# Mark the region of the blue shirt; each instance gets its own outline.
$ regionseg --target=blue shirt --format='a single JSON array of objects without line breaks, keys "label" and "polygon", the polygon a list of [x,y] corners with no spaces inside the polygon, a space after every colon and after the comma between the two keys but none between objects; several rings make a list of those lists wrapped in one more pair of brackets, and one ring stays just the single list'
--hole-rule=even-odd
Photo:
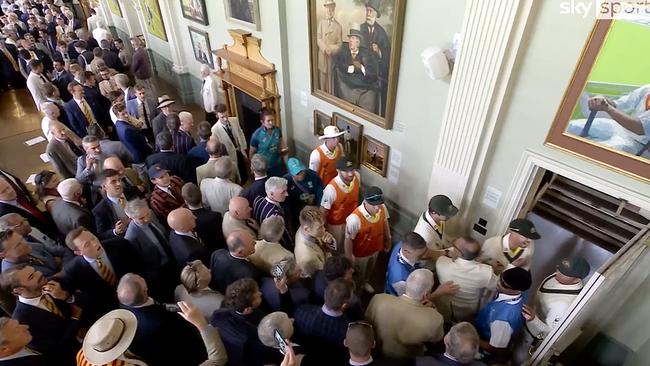
[{"label": "blue shirt", "polygon": [[528,292],[525,292],[518,298],[514,300],[501,300],[497,297],[482,308],[476,318],[474,324],[481,339],[486,340],[490,340],[491,336],[491,324],[495,321],[502,321],[507,322],[512,330],[512,334],[516,334],[524,325],[524,319],[522,314],[523,306],[527,301]]},{"label": "blue shirt", "polygon": [[413,265],[409,264],[402,256],[400,253],[402,246],[402,242],[398,242],[393,249],[389,258],[386,276],[386,280],[384,292],[391,295],[399,296],[399,295],[393,286],[396,282],[405,281],[412,272],[419,267],[417,264]]}]

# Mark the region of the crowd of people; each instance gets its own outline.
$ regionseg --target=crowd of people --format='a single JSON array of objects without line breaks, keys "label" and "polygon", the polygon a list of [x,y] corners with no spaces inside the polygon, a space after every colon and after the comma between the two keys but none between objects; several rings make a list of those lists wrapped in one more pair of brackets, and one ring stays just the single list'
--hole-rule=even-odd
[{"label": "crowd of people", "polygon": [[[459,211],[445,195],[433,196],[411,233],[393,240],[388,209],[380,186],[362,187],[360,174],[339,143],[343,132],[329,125],[306,163],[291,155],[271,109],[260,110],[260,126],[247,142],[237,118],[231,117],[219,94],[219,83],[206,65],[201,70],[204,120],[195,126],[193,113],[177,109],[177,103],[167,95],[158,96],[147,51],[139,38],[130,39],[133,52],[119,39],[115,39],[95,14],[83,24],[62,1],[2,0],[2,51],[3,89],[28,88],[43,117],[42,128],[53,169],[35,175],[35,196],[15,174],[0,169],[0,306],[7,316],[0,318],[0,365],[476,365],[507,362],[516,346],[526,347],[542,338],[561,320],[590,270],[584,258],[567,258],[542,282],[539,309],[528,305],[534,242],[541,237],[531,220],[513,219],[507,233],[480,243],[468,236],[451,238],[444,226]],[[389,253],[387,269],[377,269],[377,260],[382,252]],[[383,294],[370,284],[386,272]]]}]

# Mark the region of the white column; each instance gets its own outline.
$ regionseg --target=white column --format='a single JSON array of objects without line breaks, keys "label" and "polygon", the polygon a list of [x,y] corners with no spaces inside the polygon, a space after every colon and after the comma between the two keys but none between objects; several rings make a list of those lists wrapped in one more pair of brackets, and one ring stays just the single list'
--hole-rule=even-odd
[{"label": "white column", "polygon": [[178,17],[182,16],[179,14],[175,14],[175,10],[171,2],[163,1],[159,1],[161,11],[161,15],[165,22],[165,28],[171,53],[173,65],[173,70],[178,74],[187,73],[188,69],[183,51],[184,49],[191,48],[191,46],[184,46],[178,33]]},{"label": "white column", "polygon": [[[429,187],[429,195],[446,194],[461,208],[461,216],[472,200],[481,169],[501,107],[517,52],[533,0],[502,0],[496,1],[468,0],[462,32],[463,36],[459,57],[454,68],[440,133],[437,144]],[[453,221],[460,222],[466,221],[462,219]]]},{"label": "white column", "polygon": [[102,17],[106,23],[108,27],[114,26],[114,24],[112,16],[113,16],[109,9],[107,3],[106,5],[106,0],[102,0],[100,1],[99,2],[99,7],[94,10],[96,10],[98,15]]}]

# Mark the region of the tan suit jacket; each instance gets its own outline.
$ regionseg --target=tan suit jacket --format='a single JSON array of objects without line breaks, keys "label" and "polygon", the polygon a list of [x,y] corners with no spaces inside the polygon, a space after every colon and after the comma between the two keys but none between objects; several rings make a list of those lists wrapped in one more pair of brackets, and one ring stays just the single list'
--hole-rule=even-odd
[{"label": "tan suit jacket", "polygon": [[300,267],[305,275],[312,277],[316,271],[323,269],[325,260],[331,255],[325,251],[316,243],[308,241],[299,229],[296,233],[295,238],[295,246],[294,251],[297,263]]},{"label": "tan suit jacket", "polygon": [[206,163],[196,168],[197,184],[199,187],[200,185],[202,180],[208,178],[215,178],[216,176],[216,172],[214,168],[214,167],[216,160],[209,160]]},{"label": "tan suit jacket", "polygon": [[443,318],[437,310],[431,307],[422,305],[420,302],[403,295],[399,297],[387,294],[376,294],[369,303],[365,316],[374,324],[377,339],[383,355],[395,358],[410,358],[423,355],[425,349],[424,342],[439,342],[443,337]]},{"label": "tan suit jacket", "polygon": [[[237,155],[235,145],[230,138],[222,122],[218,121],[211,129],[213,135],[223,144],[226,149],[227,153],[233,164],[233,174],[237,176],[235,182],[239,182],[241,179],[239,175]],[[232,132],[242,154],[246,156],[247,143],[239,122],[237,117],[229,117]]]},{"label": "tan suit jacket", "polygon": [[[256,238],[258,237],[259,225],[255,224],[258,230],[254,230],[248,226],[242,221],[235,218],[228,212],[226,212],[223,217],[222,226],[223,235],[227,238],[233,231],[243,230],[248,232]],[[253,221],[255,219],[249,219]]]},{"label": "tan suit jacket", "polygon": [[280,243],[273,243],[263,240],[257,240],[255,246],[255,253],[247,258],[259,271],[261,271],[268,275],[272,267],[281,260],[288,257],[293,257],[293,253],[284,248]]}]

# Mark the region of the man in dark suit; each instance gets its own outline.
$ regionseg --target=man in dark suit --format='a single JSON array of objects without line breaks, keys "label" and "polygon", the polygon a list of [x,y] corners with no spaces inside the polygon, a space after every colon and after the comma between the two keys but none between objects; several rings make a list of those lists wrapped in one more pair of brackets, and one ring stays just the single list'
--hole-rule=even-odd
[{"label": "man in dark suit", "polygon": [[204,164],[208,161],[210,157],[207,151],[207,145],[208,141],[212,135],[211,127],[208,121],[203,121],[198,124],[198,134],[200,139],[199,143],[188,151],[187,156],[192,166],[197,167]]},{"label": "man in dark suit", "polygon": [[192,213],[196,218],[196,232],[203,243],[212,251],[219,249],[226,248],[226,244],[222,229],[222,215],[218,212],[213,211],[207,208],[203,207],[201,193],[199,187],[193,183],[184,184],[181,192],[185,203]]},{"label": "man in dark suit", "polygon": [[172,301],[175,287],[178,283],[180,273],[176,264],[175,257],[169,246],[168,239],[168,230],[158,221],[145,200],[136,199],[128,202],[125,211],[131,220],[126,231],[125,236],[139,255],[143,263],[142,273],[151,285],[151,292],[159,299],[163,301]]},{"label": "man in dark suit", "polygon": [[235,231],[228,236],[227,241],[228,250],[221,249],[214,252],[210,260],[210,265],[212,276],[212,280],[209,287],[221,292],[225,293],[226,288],[232,283],[241,278],[250,278],[259,281],[260,275],[257,269],[246,259],[255,252],[255,239],[249,233],[242,231]]},{"label": "man in dark suit", "polygon": [[12,318],[21,323],[29,326],[32,337],[29,347],[36,351],[50,357],[54,360],[58,360],[57,364],[66,365],[74,365],[74,357],[80,346],[76,337],[79,326],[79,319],[81,315],[81,308],[74,303],[70,303],[65,300],[74,300],[68,291],[64,290],[59,282],[47,279],[43,274],[30,266],[20,268],[16,267],[3,272],[0,278],[3,287],[11,289],[18,299]]},{"label": "man in dark suit", "polygon": [[137,331],[128,349],[142,358],[149,366],[165,365],[198,365],[206,359],[206,350],[196,329],[177,314],[167,311],[163,305],[157,303],[149,296],[147,282],[140,276],[129,273],[120,280],[117,292],[121,307],[132,312],[137,317]]},{"label": "man in dark suit", "polygon": [[126,110],[126,106],[122,104],[115,105],[113,110],[118,119],[115,124],[117,134],[120,140],[132,154],[134,163],[139,164],[143,163],[147,157],[151,154],[151,149],[141,131],[127,122],[128,118],[128,114]]},{"label": "man in dark suit", "polygon": [[25,87],[25,79],[20,72],[18,50],[15,45],[5,43],[4,38],[0,37],[0,64],[3,80],[0,85],[0,90],[4,90],[9,88],[13,88],[15,89]]},{"label": "man in dark suit", "polygon": [[12,187],[21,200],[23,200],[35,205],[39,202],[33,198],[30,192],[25,185],[21,180],[21,179],[14,175],[10,172],[4,169],[0,168],[0,178],[4,178]]},{"label": "man in dark suit", "polygon": [[103,170],[110,169],[115,170],[120,174],[125,197],[127,201],[137,198],[145,198],[148,185],[142,181],[137,172],[132,168],[125,168],[123,162],[116,156],[110,156],[103,161]]},{"label": "man in dark suit", "polygon": [[[84,137],[87,133],[87,127],[95,123],[102,124],[98,121],[101,115],[97,115],[95,111],[90,104],[85,98],[83,85],[75,81],[68,84],[68,90],[73,98],[65,103],[64,110],[65,108],[72,130],[80,137]],[[101,112],[98,109],[97,112]]]},{"label": "man in dark suit", "polygon": [[110,68],[114,69],[118,71],[123,71],[123,66],[119,58],[117,53],[111,49],[111,42],[106,39],[100,41],[100,46],[102,50],[102,58],[106,66]]},{"label": "man in dark suit", "polygon": [[175,104],[175,101],[171,99],[167,95],[163,95],[158,98],[158,102],[157,109],[161,112],[156,115],[152,120],[152,126],[154,138],[163,131],[169,133],[169,132],[166,126],[166,119],[170,114],[174,113],[172,109],[171,105]]},{"label": "man in dark suit", "polygon": [[[31,59],[35,55],[38,60],[42,61],[44,68],[45,72],[51,72],[53,69],[52,59],[43,51],[37,48],[34,43],[33,38],[27,37],[21,40],[21,44],[31,57]],[[25,57],[20,56],[19,61],[23,70],[29,70],[28,65],[29,60]]]},{"label": "man in dark suit", "polygon": [[136,98],[126,101],[127,112],[131,116],[143,122],[146,127],[145,131],[146,137],[152,141],[154,140],[152,126],[152,121],[159,112],[157,109],[157,104],[155,99],[149,95],[147,95],[144,86],[137,84],[134,86]]},{"label": "man in dark suit", "polygon": [[118,303],[115,290],[119,279],[126,273],[133,272],[140,268],[139,256],[132,250],[129,242],[121,238],[117,238],[106,240],[100,243],[97,237],[85,228],[81,227],[71,231],[66,237],[66,244],[77,256],[64,267],[64,277],[63,282],[69,291],[81,290],[79,302],[84,309],[84,319],[93,322],[105,313],[118,307]]},{"label": "man in dark suit", "polygon": [[52,81],[54,85],[58,88],[61,98],[65,101],[69,101],[72,97],[67,87],[74,79],[73,75],[65,69],[65,61],[58,58],[54,60],[54,71],[52,77]]},{"label": "man in dark suit", "polygon": [[[17,232],[10,229],[0,231],[0,254],[3,258],[2,263],[2,271],[17,267],[22,267],[26,265],[30,265],[48,277],[59,275],[62,268],[62,263],[72,259],[72,253],[63,247],[59,246],[55,247],[50,247],[38,242],[28,242]],[[18,214],[8,214],[12,216]],[[3,222],[5,217],[3,215]]]},{"label": "man in dark suit", "polygon": [[106,169],[100,175],[97,180],[101,185],[106,195],[103,199],[99,201],[92,211],[96,224],[96,231],[100,238],[104,239],[119,236],[123,236],[129,223],[129,219],[124,210],[127,200],[124,191],[120,174],[116,171],[111,169]]},{"label": "man in dark suit", "polygon": [[85,70],[87,65],[91,65],[90,64],[94,58],[94,55],[92,51],[92,47],[89,51],[87,42],[83,40],[80,40],[73,44],[76,51],[79,55],[77,58],[77,63]]},{"label": "man in dark suit", "polygon": [[3,345],[0,348],[0,366],[39,366],[52,364],[52,361],[47,359],[44,355],[27,347],[33,338],[28,326],[20,323],[17,320],[6,317],[0,318],[0,337],[3,341]]},{"label": "man in dark suit", "polygon": [[244,197],[248,200],[251,207],[253,207],[255,198],[259,196],[266,197],[265,183],[268,179],[267,172],[267,160],[260,154],[254,154],[251,158],[250,162],[252,171],[254,175],[254,181],[240,193],[240,196]]},{"label": "man in dark suit", "polygon": [[111,103],[109,99],[102,95],[97,85],[96,75],[90,71],[81,72],[80,81],[84,90],[84,98],[89,104],[97,123],[103,128],[107,135],[112,136],[114,133],[114,126],[111,119],[109,111],[111,106]]},{"label": "man in dark suit", "polygon": [[156,164],[159,164],[169,171],[171,175],[175,175],[181,177],[186,182],[196,182],[196,171],[186,156],[174,152],[172,144],[172,136],[168,133],[160,133],[156,138],[156,144],[160,150],[159,152],[151,155],[146,158],[146,164],[148,168]]},{"label": "man in dark suit", "polygon": [[83,194],[83,186],[74,178],[68,178],[63,181],[57,186],[57,190],[62,197],[56,200],[52,207],[52,215],[56,225],[60,233],[65,236],[72,230],[78,227],[82,226],[87,228],[94,229],[95,227],[94,217],[89,209],[85,207],[85,200]]},{"label": "man in dark suit", "polygon": [[[44,88],[46,99],[46,101],[54,104],[57,108],[59,112],[58,120],[62,123],[67,127],[72,130],[71,125],[68,119],[68,116],[65,110],[65,103],[61,97],[61,94],[58,88],[53,84],[47,84]],[[70,94],[69,93],[66,87],[66,93]]]},{"label": "man in dark suit", "polygon": [[0,175],[0,216],[10,213],[18,213],[27,219],[32,227],[36,228],[49,237],[56,237],[57,230],[49,214],[40,211],[37,206],[25,198],[23,194],[18,194],[11,184],[11,179],[4,175]]},{"label": "man in dark suit", "polygon": [[347,353],[343,346],[343,342],[346,336],[347,327],[351,320],[343,311],[349,302],[353,292],[353,283],[342,279],[337,279],[329,283],[325,293],[325,302],[323,306],[310,304],[306,304],[297,308],[294,315],[296,334],[295,340],[305,347],[308,353],[326,356],[335,354],[343,360],[346,360]]},{"label": "man in dark suit", "polygon": [[201,260],[204,264],[209,263],[211,251],[204,245],[194,231],[196,227],[196,219],[190,210],[185,208],[179,208],[171,211],[167,217],[168,224],[171,229],[169,239],[169,245],[180,270],[189,262],[195,260]]}]

